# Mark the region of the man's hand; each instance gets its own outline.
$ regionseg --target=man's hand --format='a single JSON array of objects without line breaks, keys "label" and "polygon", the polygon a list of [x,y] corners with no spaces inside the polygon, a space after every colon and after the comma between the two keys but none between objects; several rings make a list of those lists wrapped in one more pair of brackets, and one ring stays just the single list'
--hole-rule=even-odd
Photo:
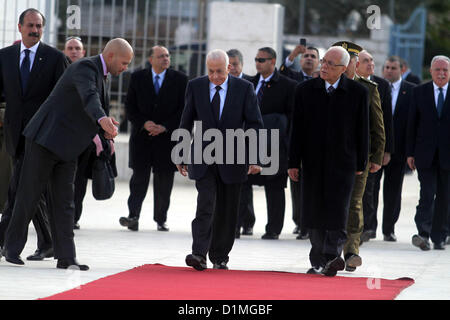
[{"label": "man's hand", "polygon": [[306,50],[306,46],[302,45],[297,45],[294,49],[289,55],[288,57],[290,61],[294,61],[294,60],[299,54],[303,54]]},{"label": "man's hand", "polygon": [[292,168],[288,169],[288,174],[291,180],[295,181],[293,182],[298,182],[299,180],[299,169],[297,168]]},{"label": "man's hand", "polygon": [[387,152],[384,153],[383,162],[383,166],[385,166],[390,162],[391,158],[391,154]]},{"label": "man's hand", "polygon": [[369,170],[370,173],[374,173],[380,170],[381,168],[381,166],[377,164],[373,163],[370,163]]},{"label": "man's hand", "polygon": [[247,174],[257,174],[262,172],[262,167],[255,165],[251,165],[250,164],[249,169]]},{"label": "man's hand", "polygon": [[99,123],[102,128],[105,132],[105,134],[107,134],[111,137],[113,137],[111,139],[115,138],[118,134],[118,127],[115,125],[119,125],[119,121],[118,123],[113,117],[105,117],[99,121]]},{"label": "man's hand", "polygon": [[156,136],[166,131],[166,129],[164,126],[157,124],[150,120],[144,123],[144,128],[147,132],[148,130],[148,135],[155,136]]},{"label": "man's hand", "polygon": [[184,176],[187,176],[188,172],[187,169],[187,165],[176,165],[177,168],[180,174]]},{"label": "man's hand", "polygon": [[414,171],[416,169],[415,162],[415,158],[413,157],[408,157],[407,159],[407,163],[410,168],[410,169]]}]

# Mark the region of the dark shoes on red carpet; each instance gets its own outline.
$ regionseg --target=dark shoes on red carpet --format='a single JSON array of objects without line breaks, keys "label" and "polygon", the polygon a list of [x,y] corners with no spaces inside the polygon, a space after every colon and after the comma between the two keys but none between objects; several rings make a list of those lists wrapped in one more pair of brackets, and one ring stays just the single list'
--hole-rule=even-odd
[{"label": "dark shoes on red carpet", "polygon": [[57,266],[57,268],[62,269],[69,269],[85,271],[89,270],[89,267],[86,265],[79,264],[77,260],[75,259],[58,259]]},{"label": "dark shoes on red carpet", "polygon": [[279,235],[275,233],[266,232],[261,238],[261,239],[268,240],[277,240],[279,237]]},{"label": "dark shoes on red carpet", "polygon": [[421,250],[426,251],[430,250],[430,245],[429,240],[419,235],[414,235],[412,238],[412,244],[415,246],[420,248]]},{"label": "dark shoes on red carpet", "polygon": [[48,248],[50,249],[38,249],[31,255],[27,257],[27,260],[32,261],[41,261],[45,259],[46,258],[50,258],[54,256],[53,248]]},{"label": "dark shoes on red carpet", "polygon": [[229,270],[228,269],[227,264],[226,262],[223,262],[219,263],[214,263],[213,265],[213,269]]},{"label": "dark shoes on red carpet", "polygon": [[394,233],[390,233],[389,235],[384,235],[383,240],[389,242],[396,242],[397,240],[397,239]]},{"label": "dark shoes on red carpet", "polygon": [[328,261],[327,263],[321,272],[323,275],[328,276],[336,276],[338,270],[339,271],[344,270],[345,266],[345,264],[344,260],[340,257],[337,257],[332,260]]},{"label": "dark shoes on red carpet", "polygon": [[347,254],[345,258],[345,270],[349,272],[353,272],[357,269],[356,268],[362,265],[362,259],[359,255],[355,254]]},{"label": "dark shoes on red carpet", "polygon": [[119,222],[122,226],[127,227],[128,227],[129,230],[134,231],[138,231],[139,229],[139,219],[134,217],[121,217],[119,220]]},{"label": "dark shoes on red carpet", "polygon": [[187,254],[185,261],[187,265],[199,271],[202,271],[206,269],[207,267],[206,259],[204,257],[197,255],[193,254],[189,254],[188,256]]},{"label": "dark shoes on red carpet", "polygon": [[309,269],[306,273],[307,274],[314,274],[312,275],[318,274],[316,275],[322,274],[322,272],[323,268],[321,267],[313,267]]}]

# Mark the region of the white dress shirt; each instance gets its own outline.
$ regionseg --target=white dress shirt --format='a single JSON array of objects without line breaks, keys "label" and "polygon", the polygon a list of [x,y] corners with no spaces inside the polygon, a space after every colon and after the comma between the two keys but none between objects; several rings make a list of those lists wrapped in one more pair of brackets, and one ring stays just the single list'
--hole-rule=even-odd
[{"label": "white dress shirt", "polygon": [[392,110],[392,114],[394,114],[397,101],[400,90],[402,79],[401,77],[399,80],[390,84],[392,86],[391,89],[391,98]]},{"label": "white dress shirt", "polygon": [[328,89],[331,85],[332,87],[333,85],[334,89],[338,89],[337,88],[340,81],[340,78],[338,78],[338,80],[332,85],[326,81],[325,82],[325,88],[328,93]]},{"label": "white dress shirt", "polygon": [[[226,96],[228,87],[228,76],[225,81],[220,85],[221,89],[219,92],[220,100],[220,109],[219,120],[222,114]],[[216,85],[211,82],[209,83],[210,93],[210,101],[211,103],[216,92]]]},{"label": "white dress shirt", "polygon": [[[434,92],[435,104],[435,105],[437,109],[438,102],[439,88],[433,81]],[[448,86],[448,82],[443,88],[442,86],[443,91],[444,101],[445,102]]]},{"label": "white dress shirt", "polygon": [[31,71],[34,61],[37,50],[40,43],[40,40],[38,43],[33,46],[29,48],[25,48],[27,47],[21,42],[20,54],[19,69],[22,64],[22,62],[25,57],[25,50],[28,49],[30,50],[29,56],[30,62],[30,71]]},{"label": "white dress shirt", "polygon": [[256,94],[257,94],[260,89],[262,85],[262,81],[269,82],[272,77],[274,73],[272,73],[272,74],[268,76],[268,77],[264,79],[264,78],[261,74],[258,82],[258,84],[255,90]]},{"label": "white dress shirt", "polygon": [[158,81],[159,85],[159,88],[161,88],[163,81],[164,80],[167,69],[162,72],[159,74],[156,73],[153,69],[152,67],[152,74],[153,84],[155,83],[156,79],[155,79],[157,74],[159,77]]}]

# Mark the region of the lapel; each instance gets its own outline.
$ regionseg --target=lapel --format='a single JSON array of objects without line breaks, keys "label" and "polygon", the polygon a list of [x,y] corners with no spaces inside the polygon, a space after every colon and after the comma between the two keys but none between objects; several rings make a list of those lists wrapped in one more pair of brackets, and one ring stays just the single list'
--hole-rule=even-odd
[{"label": "lapel", "polygon": [[220,118],[219,125],[222,125],[229,113],[233,111],[231,106],[232,106],[236,95],[234,92],[236,89],[236,80],[233,76],[229,75],[228,78],[228,84],[227,93],[225,99],[224,108],[223,106],[222,114]]},{"label": "lapel", "polygon": [[399,90],[398,96],[396,101],[394,113],[394,118],[400,112],[399,109],[400,108],[403,106],[403,101],[406,95],[406,87],[403,80],[402,79],[401,84]]},{"label": "lapel", "polygon": [[101,60],[100,55],[98,55],[91,58],[88,59],[90,59],[94,62],[97,67],[98,73],[98,78],[97,87],[101,89],[100,90],[103,105],[102,106],[104,110],[108,113],[109,113],[109,102],[107,90],[107,86],[106,81],[104,77],[103,66]]},{"label": "lapel", "polygon": [[167,90],[166,88],[168,87],[168,83],[170,83],[170,79],[172,76],[173,75],[170,69],[167,69],[166,72],[164,79],[160,88],[160,90],[158,96],[162,93],[160,92]]},{"label": "lapel", "polygon": [[28,93],[29,93],[33,85],[42,68],[42,67],[46,62],[47,55],[46,57],[46,55],[47,51],[45,47],[46,45],[41,42],[40,42],[34,59],[33,64],[28,82],[26,95]]},{"label": "lapel", "polygon": [[444,99],[444,103],[441,116],[441,120],[444,116],[444,113],[445,115],[448,111],[450,107],[450,97],[449,99],[450,93],[449,95],[450,86],[447,87],[446,97]]},{"label": "lapel", "polygon": [[[429,101],[433,102],[431,104],[427,103],[425,104],[433,106],[431,111],[434,115],[436,119],[439,119],[439,115],[438,115],[436,103],[434,95],[434,92],[433,81],[431,81],[427,83],[425,89],[424,87],[426,97],[425,101],[427,102]],[[445,107],[445,103],[444,101],[444,105]]]},{"label": "lapel", "polygon": [[217,121],[215,119],[210,99],[210,91],[209,84],[210,84],[208,76],[204,76],[201,81],[200,84],[201,99],[199,102],[198,106],[204,110],[200,110],[199,114],[205,115],[205,121],[208,121],[210,127],[218,127]]},{"label": "lapel", "polygon": [[9,68],[11,69],[11,72],[7,73],[12,75],[11,82],[16,83],[15,87],[19,89],[16,90],[19,90],[21,96],[23,95],[20,74],[20,41],[18,44],[14,45],[14,46],[11,57],[11,64],[9,64]]}]

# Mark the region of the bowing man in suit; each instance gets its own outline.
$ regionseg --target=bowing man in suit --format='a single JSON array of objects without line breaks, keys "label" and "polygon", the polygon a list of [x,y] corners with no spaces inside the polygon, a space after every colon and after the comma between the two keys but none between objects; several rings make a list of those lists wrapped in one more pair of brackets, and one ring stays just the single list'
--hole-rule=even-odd
[{"label": "bowing man in suit", "polygon": [[[185,177],[189,173],[189,178],[195,180],[196,187],[198,192],[196,217],[192,222],[192,234],[193,238],[192,251],[186,258],[186,264],[200,271],[207,268],[206,257],[208,253],[214,268],[226,270],[230,252],[234,243],[239,204],[239,198],[242,184],[247,180],[247,174],[259,172],[258,166],[237,162],[235,157],[231,163],[219,160],[209,165],[203,157],[203,152],[211,143],[194,141],[191,148],[191,152],[194,156],[194,164],[177,164],[178,171]],[[196,130],[200,127],[204,130],[214,129],[219,131],[223,138],[223,146],[227,145],[225,133],[227,129],[235,130],[247,128],[257,130],[263,127],[262,117],[258,107],[253,85],[249,82],[229,75],[230,66],[227,54],[221,50],[214,50],[208,53],[206,60],[208,75],[191,80],[187,86],[184,111],[181,119],[180,128],[191,132],[195,120],[197,125]],[[200,143],[201,157],[200,161],[195,161],[196,155],[200,154],[194,147]],[[223,154],[225,159],[227,150],[225,148]],[[244,144],[243,137],[239,141]],[[233,154],[236,156],[236,147]]]},{"label": "bowing man in suit", "polygon": [[[4,246],[4,238],[16,201],[17,187],[22,170],[25,148],[25,138],[22,133],[25,127],[49,95],[66,68],[68,64],[64,54],[40,41],[45,25],[45,18],[38,10],[30,8],[26,10],[20,15],[18,27],[23,39],[15,44],[0,50],[0,95],[4,95],[6,103],[4,126],[4,134],[6,149],[13,160],[13,172],[9,186],[7,203],[0,224],[0,246]],[[33,219],[33,223],[37,233],[37,249],[34,254],[29,256],[27,260],[41,260],[53,256],[53,249],[52,240],[48,218],[49,200],[44,193],[35,208],[36,212]]]},{"label": "bowing man in suit", "polygon": [[420,196],[415,217],[415,221],[418,232],[412,239],[413,245],[418,247],[422,250],[430,250],[429,237],[434,245],[434,249],[441,250],[445,249],[445,242],[448,230],[448,222],[450,203],[450,102],[449,94],[450,59],[443,55],[432,58],[430,72],[432,77],[431,81],[415,87],[412,94],[412,102],[409,113],[407,135],[407,160],[409,167],[413,170],[417,168],[420,185]]},{"label": "bowing man in suit", "polygon": [[[393,56],[386,59],[383,69],[383,77],[390,82],[392,102],[391,101],[393,119],[394,145],[395,146],[389,163],[383,166],[381,172],[384,173],[383,194],[384,203],[383,212],[383,220],[382,229],[384,241],[396,242],[395,228],[395,224],[398,220],[401,208],[401,199],[402,187],[406,164],[406,130],[408,118],[408,113],[411,101],[412,90],[415,85],[402,79],[401,75],[400,58]],[[380,186],[379,179],[374,188],[374,199],[378,200],[378,195]],[[366,215],[367,221],[376,221],[376,210],[373,216]],[[379,206],[376,202],[375,207]],[[376,226],[376,222],[372,225]]]},{"label": "bowing man in suit", "polygon": [[88,266],[79,264],[76,259],[73,228],[74,214],[74,180],[78,156],[85,150],[97,133],[103,134],[107,139],[113,139],[118,133],[116,120],[106,116],[104,107],[106,92],[104,83],[107,74],[117,75],[126,70],[133,57],[133,50],[126,40],[120,38],[109,41],[101,54],[93,57],[82,59],[70,65],[46,100],[24,130],[26,141],[24,163],[18,187],[16,203],[6,235],[4,251],[6,260],[14,264],[24,264],[20,257],[27,240],[28,225],[34,214],[36,205],[47,184],[49,185],[52,206],[51,221],[55,258],[58,259],[57,268],[67,269],[71,266],[76,266],[82,270],[88,270]]},{"label": "bowing man in suit", "polygon": [[171,142],[171,134],[179,125],[184,104],[184,96],[188,78],[183,73],[170,69],[170,56],[168,50],[161,46],[154,46],[149,53],[150,68],[137,71],[132,74],[125,105],[127,116],[132,124],[129,147],[129,165],[133,172],[130,182],[130,195],[128,199],[129,216],[120,218],[120,224],[133,231],[138,231],[138,225],[142,204],[146,195],[152,169],[154,174],[153,184],[154,204],[154,220],[157,224],[157,231],[169,231],[166,222],[176,168],[171,159],[171,151],[176,142]]},{"label": "bowing man in suit", "polygon": [[335,46],[328,49],[322,60],[320,78],[315,78],[298,85],[295,92],[295,101],[289,160],[289,177],[295,181],[299,180],[299,168],[302,167],[302,175],[304,190],[302,223],[309,229],[311,245],[310,260],[312,267],[307,273],[312,274],[322,273],[327,276],[335,276],[337,272],[345,268],[345,263],[341,256],[344,245],[347,239],[346,231],[350,202],[356,174],[362,174],[367,164],[369,144],[369,123],[368,90],[361,84],[347,78],[344,74],[350,59],[348,52],[342,47]]}]

